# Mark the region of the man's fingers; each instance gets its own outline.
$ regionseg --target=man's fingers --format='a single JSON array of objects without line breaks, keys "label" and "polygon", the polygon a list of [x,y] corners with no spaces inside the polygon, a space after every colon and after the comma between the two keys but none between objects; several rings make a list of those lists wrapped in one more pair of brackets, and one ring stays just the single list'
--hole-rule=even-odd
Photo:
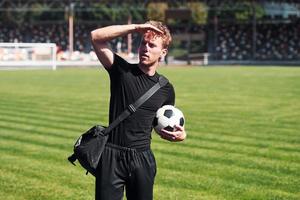
[{"label": "man's fingers", "polygon": [[153,30],[161,34],[163,34],[163,31],[153,26],[153,28],[152,26]]},{"label": "man's fingers", "polygon": [[162,134],[161,136],[162,138],[170,141],[174,141],[176,138],[173,136],[166,135]]},{"label": "man's fingers", "polygon": [[155,31],[159,33],[163,33],[163,31],[162,31],[156,27],[150,24],[145,24],[148,31],[149,30]]},{"label": "man's fingers", "polygon": [[169,141],[173,141],[177,138],[173,137],[165,136],[167,137],[163,138]]},{"label": "man's fingers", "polygon": [[161,34],[164,32],[162,31],[156,27],[150,24],[142,24],[138,26],[137,25],[137,30],[141,32],[153,31],[157,32]]},{"label": "man's fingers", "polygon": [[170,141],[174,141],[176,138],[176,134],[175,134],[172,132],[168,131],[164,129],[163,128],[160,132],[160,135],[161,137]]},{"label": "man's fingers", "polygon": [[184,129],[182,126],[176,125],[175,126],[176,130],[183,131]]}]

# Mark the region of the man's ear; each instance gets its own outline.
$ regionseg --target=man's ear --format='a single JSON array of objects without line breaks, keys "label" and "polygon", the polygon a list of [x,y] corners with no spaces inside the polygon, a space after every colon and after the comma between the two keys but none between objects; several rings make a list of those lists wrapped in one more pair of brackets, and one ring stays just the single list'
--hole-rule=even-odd
[{"label": "man's ear", "polygon": [[164,60],[166,55],[167,55],[168,51],[168,49],[162,49],[159,57],[159,61],[160,61]]},{"label": "man's ear", "polygon": [[160,61],[165,59],[163,58],[167,55],[168,51],[167,49],[162,49],[161,54],[159,60]]},{"label": "man's ear", "polygon": [[167,55],[168,51],[168,49],[164,48],[163,50],[162,48],[161,57],[165,57]]}]

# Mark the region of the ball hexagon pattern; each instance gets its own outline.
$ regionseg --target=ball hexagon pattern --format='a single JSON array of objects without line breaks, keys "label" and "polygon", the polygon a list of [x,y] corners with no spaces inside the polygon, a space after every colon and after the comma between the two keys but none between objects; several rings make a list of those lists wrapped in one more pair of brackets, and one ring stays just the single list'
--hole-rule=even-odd
[{"label": "ball hexagon pattern", "polygon": [[177,108],[171,105],[164,105],[164,106],[158,109],[156,113],[156,116],[153,123],[154,130],[159,134],[161,129],[164,129],[170,131],[174,131],[175,127],[175,125],[184,126],[185,122],[184,116],[182,112]]}]

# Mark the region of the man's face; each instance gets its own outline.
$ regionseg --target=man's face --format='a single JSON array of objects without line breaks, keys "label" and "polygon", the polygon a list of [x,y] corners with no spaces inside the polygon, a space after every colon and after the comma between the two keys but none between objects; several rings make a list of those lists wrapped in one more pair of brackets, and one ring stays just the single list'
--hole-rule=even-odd
[{"label": "man's face", "polygon": [[166,55],[167,51],[167,49],[163,48],[163,42],[162,38],[158,36],[154,36],[150,33],[148,32],[144,34],[139,47],[139,58],[140,64],[142,64],[146,66],[150,66],[159,61],[161,57]]}]

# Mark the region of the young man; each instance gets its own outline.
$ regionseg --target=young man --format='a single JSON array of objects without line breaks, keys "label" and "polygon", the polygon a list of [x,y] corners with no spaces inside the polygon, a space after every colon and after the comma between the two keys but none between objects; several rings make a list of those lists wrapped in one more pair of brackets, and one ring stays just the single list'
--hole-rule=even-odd
[{"label": "young man", "polygon": [[[156,71],[160,61],[167,53],[167,49],[171,41],[171,36],[169,30],[160,22],[150,21],[144,24],[114,25],[97,29],[91,32],[92,43],[98,59],[109,73],[111,94],[110,101],[109,118],[110,124],[130,104],[134,102],[150,88],[158,82],[159,75]],[[172,85],[169,83],[158,91],[148,100],[134,113],[125,120],[109,134],[108,144],[106,146],[98,166],[96,178],[96,200],[119,200],[123,199],[124,185],[126,189],[126,195],[128,200],[149,200],[153,199],[153,187],[156,170],[156,165],[154,156],[150,148],[152,125],[156,112],[161,106],[169,104],[174,105],[175,99],[175,93]],[[139,64],[130,64],[111,50],[107,43],[114,39],[134,32],[138,32],[142,34],[142,38],[139,48]],[[177,127],[176,131],[172,132],[161,130],[161,137],[170,141],[182,141],[187,136],[183,127]]]}]

